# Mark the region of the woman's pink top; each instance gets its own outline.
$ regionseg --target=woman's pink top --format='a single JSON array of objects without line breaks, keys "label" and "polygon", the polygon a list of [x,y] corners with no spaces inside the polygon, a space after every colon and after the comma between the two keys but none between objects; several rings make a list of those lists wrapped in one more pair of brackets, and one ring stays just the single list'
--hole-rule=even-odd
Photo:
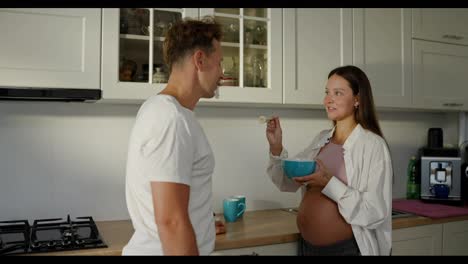
[{"label": "woman's pink top", "polygon": [[339,179],[347,185],[347,179],[346,172],[344,164],[344,153],[343,155],[344,150],[342,145],[335,144],[330,141],[330,142],[323,146],[316,158],[320,159],[324,164],[331,174]]}]

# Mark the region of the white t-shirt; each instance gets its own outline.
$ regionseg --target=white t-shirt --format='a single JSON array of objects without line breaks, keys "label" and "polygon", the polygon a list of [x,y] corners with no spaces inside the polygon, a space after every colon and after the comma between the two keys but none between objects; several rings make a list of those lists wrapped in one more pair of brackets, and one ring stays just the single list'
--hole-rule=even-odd
[{"label": "white t-shirt", "polygon": [[174,97],[167,95],[156,95],[149,98],[140,108],[130,137],[127,161],[126,180],[126,202],[135,232],[129,242],[123,249],[122,255],[163,255],[162,246],[155,221],[150,182],[155,181],[182,183],[190,186],[189,215],[195,234],[200,255],[209,255],[214,248],[216,234],[213,214],[212,199],[212,175],[215,163],[211,148],[202,128],[192,111],[180,105]]}]

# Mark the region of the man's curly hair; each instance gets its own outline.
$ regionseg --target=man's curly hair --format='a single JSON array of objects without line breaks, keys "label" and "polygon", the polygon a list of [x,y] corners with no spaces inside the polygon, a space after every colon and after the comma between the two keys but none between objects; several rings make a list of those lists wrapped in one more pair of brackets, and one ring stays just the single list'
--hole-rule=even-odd
[{"label": "man's curly hair", "polygon": [[176,23],[167,31],[163,45],[163,53],[165,62],[168,68],[171,73],[173,65],[178,63],[188,55],[191,55],[196,49],[200,49],[209,54],[214,52],[213,38],[220,42],[223,35],[221,25],[210,16],[206,16],[201,20],[195,20],[188,18],[181,20]]}]

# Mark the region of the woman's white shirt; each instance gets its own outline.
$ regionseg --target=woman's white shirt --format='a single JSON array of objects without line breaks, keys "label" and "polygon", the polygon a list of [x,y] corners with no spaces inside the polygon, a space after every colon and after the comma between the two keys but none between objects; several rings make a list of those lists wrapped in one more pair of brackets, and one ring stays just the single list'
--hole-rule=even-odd
[{"label": "woman's white shirt", "polygon": [[[392,204],[392,181],[393,173],[391,157],[385,140],[381,137],[370,131],[363,128],[358,123],[343,145],[345,168],[348,181],[348,185],[333,176],[321,192],[337,203],[339,211],[347,223],[351,224],[352,230],[362,255],[390,255],[392,244],[392,220],[391,216]],[[304,194],[305,188],[284,175],[281,164],[281,160],[288,157],[288,151],[284,148],[279,157],[270,153],[270,157],[267,172],[272,181],[281,191],[290,192],[296,192],[301,186]],[[319,133],[308,147],[294,157],[298,159],[314,159],[324,145],[328,143],[334,132],[334,128]]]}]

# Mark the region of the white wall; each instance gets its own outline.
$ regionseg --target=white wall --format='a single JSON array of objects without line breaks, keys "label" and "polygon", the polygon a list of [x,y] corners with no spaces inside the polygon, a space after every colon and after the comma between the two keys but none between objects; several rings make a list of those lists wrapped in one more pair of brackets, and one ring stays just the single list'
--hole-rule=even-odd
[{"label": "white wall", "polygon": [[[138,105],[113,105],[78,103],[26,102],[0,102],[0,220],[63,217],[68,213],[74,216],[92,216],[97,220],[128,219],[124,189],[124,177],[128,137]],[[198,107],[196,113],[211,143],[216,159],[216,166],[213,180],[214,204],[216,212],[221,212],[221,201],[226,195],[246,194],[248,210],[297,206],[300,200],[299,193],[280,193],[264,174],[267,161],[267,145],[264,126],[257,122],[257,116],[275,114],[281,117],[285,145],[292,155],[300,151],[319,130],[329,127],[330,123],[322,110],[264,109],[258,108]],[[429,127],[443,127],[445,143],[456,144],[458,139],[457,113],[436,113],[386,112],[379,114],[382,127],[392,153],[395,173],[394,197],[403,197],[405,190],[406,169],[408,158],[427,142],[426,134]]]}]

